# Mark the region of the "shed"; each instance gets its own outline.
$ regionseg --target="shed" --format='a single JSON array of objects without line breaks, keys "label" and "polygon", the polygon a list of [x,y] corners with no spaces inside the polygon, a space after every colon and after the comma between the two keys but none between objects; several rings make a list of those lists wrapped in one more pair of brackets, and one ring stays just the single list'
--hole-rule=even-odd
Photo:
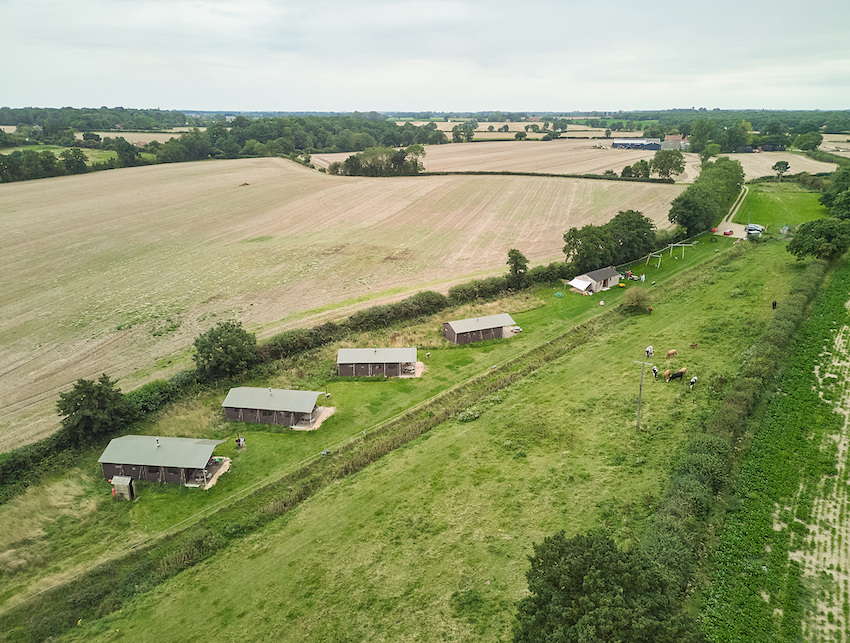
[{"label": "shed", "polygon": [[337,359],[339,376],[384,376],[391,377],[398,376],[415,368],[417,360],[417,348],[347,348],[339,349]]},{"label": "shed", "polygon": [[462,344],[485,340],[503,338],[505,334],[505,328],[514,326],[517,324],[508,313],[453,321],[443,322],[443,336],[449,341],[456,344]]},{"label": "shed", "polygon": [[310,427],[316,418],[317,400],[321,392],[250,387],[231,388],[222,404],[227,418],[236,421],[289,426]]},{"label": "shed", "polygon": [[137,480],[178,483],[185,484],[197,476],[204,475],[205,470],[211,462],[213,449],[224,441],[218,440],[147,436],[148,435],[127,435],[119,438],[112,439],[99,459],[105,478],[114,480],[116,476],[124,476]]},{"label": "shed", "polygon": [[[619,272],[612,267],[605,268],[593,271],[577,276],[573,281],[569,282],[571,286],[578,288],[584,292],[595,293],[612,287],[618,284],[620,277]],[[582,288],[578,286],[573,282],[578,282],[582,284],[589,284]]]},{"label": "shed", "polygon": [[661,140],[657,138],[652,138],[648,139],[644,138],[623,138],[619,139],[613,139],[612,148],[626,149],[661,150]]}]

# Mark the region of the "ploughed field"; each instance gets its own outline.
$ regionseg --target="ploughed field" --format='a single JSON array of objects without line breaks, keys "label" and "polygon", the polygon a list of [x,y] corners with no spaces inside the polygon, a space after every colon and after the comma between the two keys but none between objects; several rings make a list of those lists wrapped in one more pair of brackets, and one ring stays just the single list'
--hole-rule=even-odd
[{"label": "ploughed field", "polygon": [[[477,274],[504,273],[507,251],[516,246],[533,262],[562,258],[563,235],[570,227],[605,222],[621,210],[638,209],[664,228],[670,203],[684,186],[518,176],[446,176],[381,179],[327,176],[284,160],[268,158],[152,166],[0,185],[0,221],[5,232],[0,243],[5,268],[0,274],[0,437],[5,451],[48,435],[58,427],[55,400],[79,378],[93,378],[106,371],[125,390],[189,366],[192,339],[222,319],[237,318],[262,337],[291,326],[312,324],[321,315],[343,316],[357,307],[404,296],[423,287],[442,289]],[[444,147],[463,152],[469,144]]]}]

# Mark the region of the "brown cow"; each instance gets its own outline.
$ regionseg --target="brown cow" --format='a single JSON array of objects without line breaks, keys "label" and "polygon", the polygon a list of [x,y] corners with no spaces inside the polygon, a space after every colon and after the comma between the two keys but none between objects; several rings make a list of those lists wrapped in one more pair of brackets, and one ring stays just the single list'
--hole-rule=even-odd
[{"label": "brown cow", "polygon": [[665,382],[669,382],[671,374],[671,370],[669,369],[664,372],[664,376]]},{"label": "brown cow", "polygon": [[675,356],[679,353],[676,349],[672,349],[667,352],[665,359],[669,359]]},{"label": "brown cow", "polygon": [[687,370],[687,368],[685,367],[675,372],[670,376],[670,380],[674,380],[677,379],[682,380]]}]

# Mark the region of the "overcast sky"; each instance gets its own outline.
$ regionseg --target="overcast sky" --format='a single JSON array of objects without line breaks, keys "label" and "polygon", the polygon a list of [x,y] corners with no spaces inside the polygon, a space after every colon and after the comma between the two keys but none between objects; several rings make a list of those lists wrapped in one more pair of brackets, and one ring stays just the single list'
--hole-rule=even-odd
[{"label": "overcast sky", "polygon": [[486,2],[450,0],[296,0],[0,0],[0,106],[85,107],[115,106],[191,110],[336,111],[370,110],[509,111],[636,110],[684,107],[802,109],[850,109],[850,4],[847,0],[769,1],[741,0],[651,0]]}]

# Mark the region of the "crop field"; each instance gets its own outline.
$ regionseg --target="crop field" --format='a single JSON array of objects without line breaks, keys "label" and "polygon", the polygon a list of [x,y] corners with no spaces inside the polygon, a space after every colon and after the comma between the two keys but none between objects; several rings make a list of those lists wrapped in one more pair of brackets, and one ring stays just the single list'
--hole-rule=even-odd
[{"label": "crop field", "polygon": [[[499,141],[428,146],[423,161],[427,171],[509,171],[578,174],[601,174],[606,170],[613,170],[619,175],[624,166],[633,164],[639,160],[651,160],[655,151],[610,149],[611,141],[602,140],[592,141],[581,139],[557,139],[550,141]],[[699,172],[699,159],[697,155],[686,154],[686,170],[677,180],[686,182],[694,180]],[[327,167],[332,161],[344,161],[350,153],[334,154],[314,154],[311,161],[316,165]]]},{"label": "crop field", "polygon": [[850,157],[850,134],[846,133],[840,134],[824,134],[822,143],[818,149],[841,156]]},{"label": "crop field", "polygon": [[846,263],[837,269],[789,356],[789,366],[774,395],[743,464],[741,476],[715,556],[713,578],[704,600],[707,629],[711,641],[846,641],[850,636],[850,575],[847,460],[850,428],[848,424],[850,336],[847,299],[850,288],[850,267]]},{"label": "crop field", "polygon": [[794,227],[804,222],[828,216],[828,209],[817,201],[821,193],[806,190],[793,183],[762,183],[751,185],[747,197],[734,218],[734,223],[745,224],[750,222],[766,226],[772,232],[777,232],[785,225]]},{"label": "crop field", "polygon": [[[759,335],[771,314],[770,300],[785,298],[789,283],[769,276],[796,267],[780,242],[741,247],[721,238],[715,245],[704,240],[684,259],[665,261],[661,269],[643,268],[654,282],[653,314],[626,318],[610,308],[623,296],[620,289],[587,299],[570,293],[562,300],[554,298],[552,289],[540,289],[517,317],[530,334],[539,326],[543,334],[456,348],[437,348],[436,330],[421,329],[426,346],[431,332],[438,364],[420,380],[401,383],[379,403],[387,411],[400,387],[426,388],[476,359],[475,370],[500,359],[496,352],[511,349],[515,340],[534,342],[599,310],[607,321],[576,347],[499,392],[483,397],[470,409],[354,475],[330,485],[299,506],[209,560],[186,571],[104,619],[83,622],[67,640],[156,640],[177,629],[213,629],[220,641],[270,638],[296,641],[343,640],[508,640],[515,601],[523,595],[530,544],[562,528],[570,534],[601,526],[626,548],[637,543],[646,517],[665,486],[665,474],[676,445],[711,415],[723,384],[737,373],[741,355]],[[640,434],[634,432],[640,358],[649,342],[661,353],[674,346],[680,350],[674,364],[700,376],[697,387],[647,378],[644,382]],[[121,511],[157,522],[155,512],[186,501],[190,494],[161,492],[149,485],[136,504],[106,503],[111,520],[122,521]],[[280,452],[283,439],[308,437],[289,433],[266,435],[261,430],[248,433],[249,449]],[[363,406],[379,401],[386,381],[359,388]],[[358,394],[344,398],[343,390],[358,383],[336,381],[331,397],[353,403]]]},{"label": "crop field", "polygon": [[665,228],[668,206],[684,186],[530,177],[450,176],[379,179],[327,176],[282,159],[254,159],[152,166],[0,185],[0,223],[5,231],[0,244],[5,267],[0,276],[0,393],[2,448],[10,449],[53,432],[59,424],[54,409],[58,395],[79,378],[93,378],[106,371],[125,390],[191,365],[188,350],[196,336],[222,319],[236,318],[262,336],[324,316],[341,316],[370,301],[397,299],[424,285],[441,290],[472,275],[504,273],[508,248],[517,247],[533,262],[562,258],[563,235],[570,227],[605,222],[621,210],[637,209]]}]

